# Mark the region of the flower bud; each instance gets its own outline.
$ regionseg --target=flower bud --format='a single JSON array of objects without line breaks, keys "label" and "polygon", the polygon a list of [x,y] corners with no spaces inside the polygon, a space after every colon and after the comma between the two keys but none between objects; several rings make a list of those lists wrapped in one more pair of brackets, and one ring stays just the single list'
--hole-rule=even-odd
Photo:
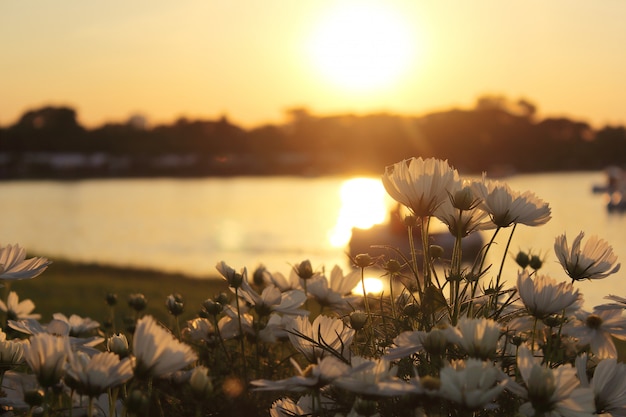
[{"label": "flower bud", "polygon": [[404,314],[410,317],[417,317],[420,311],[420,306],[416,303],[410,303],[405,306],[403,310]]},{"label": "flower bud", "polygon": [[370,266],[374,264],[374,261],[372,257],[368,254],[357,254],[354,259],[355,265],[360,268],[365,268]]},{"label": "flower bud", "polygon": [[32,407],[42,406],[45,398],[45,392],[41,389],[32,389],[24,392],[24,401]]},{"label": "flower bud", "polygon": [[214,301],[223,305],[227,305],[228,303],[228,296],[225,292],[221,292],[221,293],[214,297]]},{"label": "flower bud", "polygon": [[429,252],[432,259],[438,259],[442,257],[444,253],[444,250],[442,246],[436,245],[430,245],[429,248]]},{"label": "flower bud", "polygon": [[117,304],[117,294],[111,293],[107,293],[105,299],[106,299],[106,303],[110,306],[113,306]]},{"label": "flower bud", "polygon": [[352,328],[353,329],[357,331],[360,330],[366,325],[368,318],[367,314],[361,311],[355,311],[350,314],[350,324]]},{"label": "flower bud", "polygon": [[385,265],[385,269],[389,272],[393,274],[398,272],[401,270],[402,266],[398,261],[394,259],[391,259],[387,261]]},{"label": "flower bud", "polygon": [[460,210],[470,210],[475,207],[476,202],[474,199],[471,187],[465,186],[460,190],[456,192],[452,197],[452,203],[454,207]]},{"label": "flower bud", "polygon": [[301,264],[296,265],[295,270],[297,274],[300,278],[305,280],[310,279],[313,275],[313,269],[310,261],[309,260],[305,260],[300,263]]},{"label": "flower bud", "polygon": [[189,383],[193,393],[200,400],[204,399],[213,392],[213,387],[211,379],[208,375],[208,369],[203,366],[197,366],[193,371],[190,378]]},{"label": "flower bud", "polygon": [[184,308],[184,304],[183,300],[182,295],[178,294],[170,294],[167,298],[165,303],[168,310],[170,314],[174,316],[178,316],[183,313]]},{"label": "flower bud", "polygon": [[529,264],[529,265],[533,270],[537,270],[541,268],[543,263],[543,262],[539,256],[535,255],[531,256]]},{"label": "flower bud", "polygon": [[112,336],[107,339],[107,350],[118,355],[122,359],[128,356],[129,352],[129,346],[127,338],[124,334],[119,333]]},{"label": "flower bud", "polygon": [[147,300],[143,294],[139,293],[135,294],[132,294],[129,296],[128,305],[133,309],[138,312],[139,312],[145,309],[147,305]]},{"label": "flower bud", "polygon": [[126,408],[134,414],[143,414],[143,411],[148,407],[149,403],[149,399],[147,395],[143,391],[139,389],[135,389],[130,392],[126,400]]},{"label": "flower bud", "polygon": [[204,301],[203,300],[202,305],[207,312],[211,315],[215,316],[221,313],[223,309],[223,304],[219,302],[208,299]]},{"label": "flower bud", "polygon": [[520,251],[519,251],[515,258],[516,263],[522,268],[526,268],[528,266],[530,262],[530,258],[528,254],[524,252]]},{"label": "flower bud", "polygon": [[261,265],[257,268],[255,270],[253,274],[253,283],[258,286],[260,286],[264,285],[265,281],[264,276],[266,271],[265,267]]}]

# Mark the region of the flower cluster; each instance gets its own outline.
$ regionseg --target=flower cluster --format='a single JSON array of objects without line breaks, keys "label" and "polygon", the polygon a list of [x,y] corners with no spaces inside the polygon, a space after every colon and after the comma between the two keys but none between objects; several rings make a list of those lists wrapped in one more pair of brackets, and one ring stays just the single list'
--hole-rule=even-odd
[{"label": "flower cluster", "polygon": [[[0,333],[0,354],[3,394],[0,405],[16,414],[113,416],[190,415],[350,416],[561,416],[626,415],[626,369],[618,340],[626,340],[625,297],[608,295],[609,302],[586,312],[577,281],[603,279],[620,271],[610,244],[594,235],[584,243],[582,231],[569,246],[566,234],[555,237],[554,251],[565,272],[563,278],[541,274],[541,263],[530,254],[504,255],[499,265],[492,265],[488,255],[496,235],[509,229],[507,250],[517,227],[538,227],[551,220],[550,206],[530,191],[518,192],[503,183],[484,177],[472,180],[463,178],[444,160],[416,158],[386,168],[381,180],[390,195],[408,210],[413,220],[407,223],[410,255],[392,247],[384,257],[354,256],[354,269],[345,272],[336,265],[329,272],[304,260],[285,273],[258,268],[249,278],[247,267],[237,269],[221,261],[216,268],[231,292],[211,295],[199,307],[198,316],[181,325],[177,320],[185,307],[182,294],[172,294],[164,303],[176,324],[171,331],[143,312],[146,302],[142,294],[134,294],[128,304],[137,314],[124,332],[115,333],[91,319],[57,314],[47,323],[41,323],[33,302],[9,291],[0,308],[5,315],[5,333]],[[3,281],[39,276],[50,262],[40,258],[26,261],[23,249],[10,246],[0,249]],[[431,244],[430,221],[435,218],[446,224],[455,243],[448,257]],[[472,261],[463,256],[463,239],[479,230],[493,235]],[[365,274],[367,269],[382,271],[388,290],[376,296],[365,290]],[[505,260],[519,263],[516,276],[503,275]],[[106,301],[113,306],[117,298],[108,296]]]}]

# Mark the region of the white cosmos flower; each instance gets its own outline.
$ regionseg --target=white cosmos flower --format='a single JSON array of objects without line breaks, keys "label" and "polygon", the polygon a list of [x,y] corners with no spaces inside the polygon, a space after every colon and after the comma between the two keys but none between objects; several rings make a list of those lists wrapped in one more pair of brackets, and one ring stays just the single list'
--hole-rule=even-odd
[{"label": "white cosmos flower", "polygon": [[57,336],[46,333],[40,333],[30,337],[28,343],[24,345],[24,358],[37,378],[42,387],[47,388],[56,385],[64,374],[64,369],[65,363],[70,352],[70,346],[68,336]]},{"label": "white cosmos flower", "polygon": [[285,292],[291,290],[303,290],[302,281],[297,272],[294,268],[291,268],[289,275],[287,278],[280,272],[275,272],[271,273],[265,269],[263,272],[263,277],[266,284],[270,284],[275,286],[279,288],[281,292]]},{"label": "white cosmos flower", "polygon": [[508,381],[507,379],[503,379],[500,372],[491,362],[471,358],[465,361],[456,361],[450,366],[445,366],[440,372],[440,382],[441,380],[440,393],[441,397],[458,404],[468,410],[477,410],[485,408],[496,408],[494,402],[504,389]]},{"label": "white cosmos flower", "polygon": [[17,280],[34,278],[41,274],[51,263],[48,259],[41,257],[37,257],[26,259],[26,251],[18,245],[9,245],[5,247],[0,247],[0,280]]},{"label": "white cosmos flower", "polygon": [[438,219],[447,226],[449,231],[453,236],[462,238],[467,236],[473,232],[493,228],[494,224],[489,220],[487,212],[477,207],[467,210],[460,210],[452,205],[451,201],[447,200],[439,207],[435,214]]},{"label": "white cosmos flower", "polygon": [[623,318],[621,309],[615,309],[601,310],[595,309],[592,313],[587,312],[582,310],[575,313],[575,320],[566,324],[563,332],[578,339],[578,345],[582,346],[589,345],[592,352],[600,358],[617,358],[617,350],[613,341],[613,337],[626,341],[626,318]]},{"label": "white cosmos flower", "polygon": [[570,365],[562,365],[556,368],[543,367],[538,359],[534,359],[529,349],[524,346],[519,346],[517,362],[519,371],[526,386],[526,392],[524,396],[528,401],[521,406],[519,411],[524,415],[531,417],[543,416],[550,417],[592,417],[595,410],[593,393],[590,388],[581,387],[574,368]]},{"label": "white cosmos flower", "polygon": [[350,368],[346,363],[333,356],[328,356],[319,360],[317,365],[310,365],[303,371],[293,358],[289,359],[299,375],[281,380],[270,380],[262,379],[250,381],[256,391],[292,391],[296,392],[322,388],[342,376],[349,372]]},{"label": "white cosmos flower", "polygon": [[351,362],[352,367],[346,375],[339,378],[335,381],[334,385],[354,393],[362,395],[387,396],[395,396],[407,394],[416,391],[415,385],[406,382],[396,377],[397,372],[397,368],[391,365],[389,361],[383,358],[373,359],[366,358],[359,356],[353,356]]},{"label": "white cosmos flower", "polygon": [[407,207],[414,215],[419,217],[432,216],[441,204],[448,199],[448,190],[452,189],[459,180],[458,172],[449,165],[447,161],[433,158],[423,159],[421,157],[408,159],[386,167],[382,182],[388,194],[395,200]]},{"label": "white cosmos flower", "polygon": [[619,263],[615,265],[617,257],[613,252],[612,248],[606,241],[594,236],[589,238],[581,250],[581,242],[584,236],[584,232],[580,232],[574,240],[570,251],[565,233],[559,236],[555,239],[554,248],[557,258],[567,274],[571,277],[573,281],[588,279],[600,279],[619,271],[620,267]]},{"label": "white cosmos flower", "polygon": [[494,320],[483,318],[472,318],[462,317],[459,321],[456,327],[446,327],[447,337],[449,341],[456,344],[460,347],[471,357],[485,360],[491,358],[495,355],[498,342],[501,335],[500,325]]},{"label": "white cosmos flower", "polygon": [[574,289],[573,284],[564,282],[558,283],[553,279],[548,276],[535,274],[531,277],[527,270],[518,273],[517,287],[520,298],[528,312],[533,316],[539,319],[542,319],[553,314],[561,314],[565,311],[572,309],[578,309],[582,301],[582,297],[579,293],[578,289]]},{"label": "white cosmos flower", "polygon": [[361,297],[355,295],[351,295],[351,291],[356,287],[360,280],[360,271],[355,269],[345,275],[339,266],[335,265],[332,270],[330,276],[330,281],[326,276],[322,275],[316,276],[307,281],[307,292],[316,299],[321,306],[330,308],[337,311],[345,311],[352,310]]},{"label": "white cosmos flower", "polygon": [[507,184],[487,179],[483,173],[482,181],[477,181],[472,183],[473,190],[482,201],[479,206],[488,213],[493,223],[499,227],[508,227],[514,224],[524,224],[530,226],[538,226],[547,223],[551,217],[551,210],[548,204],[529,191],[522,193],[511,190]]},{"label": "white cosmos flower", "polygon": [[85,395],[91,397],[95,397],[105,392],[110,388],[116,387],[128,381],[133,375],[132,367],[129,359],[127,358],[120,360],[119,356],[111,352],[101,352],[96,354],[91,357],[83,352],[77,352],[70,355],[66,368],[66,380],[69,379],[79,394]]},{"label": "white cosmos flower", "polygon": [[617,362],[617,359],[613,358],[601,360],[597,365],[593,373],[593,379],[589,381],[587,375],[587,355],[582,355],[577,357],[576,362],[576,367],[582,387],[590,387],[594,394],[595,398],[595,414],[606,417],[626,417],[626,364]]},{"label": "white cosmos flower", "polygon": [[606,299],[614,301],[613,303],[604,304],[599,306],[594,307],[597,309],[611,309],[615,308],[622,309],[626,309],[626,298],[611,294],[604,297]]},{"label": "white cosmos flower", "polygon": [[[240,335],[240,325],[237,310],[230,305],[226,305],[223,310],[224,316],[219,320],[218,325],[220,336],[224,339],[231,339]],[[241,330],[243,330],[244,334],[254,335],[255,331],[253,325],[254,319],[247,311],[247,309],[243,308],[241,310]]]},{"label": "white cosmos flower", "polygon": [[263,289],[261,294],[258,294],[250,285],[246,279],[244,279],[238,294],[254,307],[259,315],[266,316],[273,312],[277,312],[288,315],[308,315],[310,311],[300,309],[306,300],[306,296],[304,292],[299,290],[293,290],[282,292],[276,286],[267,286]]},{"label": "white cosmos flower", "polygon": [[463,238],[475,231],[489,229],[495,227],[488,217],[488,213],[479,207],[480,199],[474,198],[472,188],[468,185],[462,187],[464,183],[455,183],[456,188],[449,190],[449,198],[444,201],[435,212],[435,216],[448,227],[448,229],[453,236]]},{"label": "white cosmos flower", "polygon": [[349,356],[349,350],[355,331],[344,324],[343,320],[332,318],[324,315],[320,315],[315,318],[312,324],[307,317],[296,317],[286,324],[286,329],[289,339],[293,346],[305,356],[310,363],[316,363],[318,359],[333,354],[345,357]]},{"label": "white cosmos flower", "polygon": [[167,330],[156,322],[152,316],[147,315],[138,320],[133,338],[132,350],[135,360],[135,375],[142,377],[146,376],[159,377],[180,370],[195,361],[197,357],[191,347],[179,341]]},{"label": "white cosmos flower", "polygon": [[33,319],[37,320],[41,318],[41,314],[32,314],[32,312],[35,308],[35,304],[29,299],[24,300],[20,302],[17,293],[13,291],[8,294],[6,305],[4,301],[0,300],[0,310],[6,313],[8,319],[12,320]]},{"label": "white cosmos flower", "polygon": [[197,317],[187,322],[187,326],[185,332],[189,339],[194,342],[204,342],[211,343],[216,341],[216,335],[215,329],[213,325],[210,320],[205,318]]},{"label": "white cosmos flower", "polygon": [[100,327],[100,323],[89,318],[83,318],[73,313],[68,319],[64,314],[60,313],[54,313],[53,318],[60,321],[65,322],[69,325],[70,329],[70,336],[79,336],[97,329]]},{"label": "white cosmos flower", "polygon": [[[270,409],[270,417],[285,417],[308,416],[313,416],[313,398],[309,395],[304,395],[299,398],[297,402],[287,397],[276,400]],[[316,399],[322,403],[317,402],[317,408],[329,409],[333,407],[334,401],[327,397],[322,395]]]},{"label": "white cosmos flower", "polygon": [[2,335],[5,337],[0,338],[0,370],[4,371],[11,368],[16,365],[22,363],[24,360],[24,344],[20,339],[6,340],[6,336],[2,331]]},{"label": "white cosmos flower", "polygon": [[[429,333],[424,331],[404,331],[394,338],[393,341],[395,346],[389,349],[388,353],[385,356],[386,359],[391,360],[399,359],[417,352],[423,349],[423,344],[425,339]],[[433,329],[433,331],[438,331],[437,329]]]}]

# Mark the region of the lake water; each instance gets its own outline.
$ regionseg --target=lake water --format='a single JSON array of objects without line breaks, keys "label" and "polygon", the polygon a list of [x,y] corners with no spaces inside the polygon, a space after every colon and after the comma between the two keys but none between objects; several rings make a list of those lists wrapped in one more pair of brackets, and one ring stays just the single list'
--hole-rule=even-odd
[{"label": "lake water", "polygon": [[[351,225],[359,222],[382,221],[393,203],[383,194],[378,181],[362,182],[336,177],[310,178],[288,177],[244,178],[87,180],[74,182],[22,181],[0,183],[2,202],[0,206],[0,240],[1,244],[20,243],[30,253],[43,254],[52,258],[180,272],[199,278],[215,277],[215,264],[223,260],[235,268],[243,266],[253,269],[262,263],[271,270],[286,273],[293,264],[309,258],[316,267],[325,265],[327,270],[337,263],[347,270],[346,241]],[[547,225],[535,228],[520,226],[515,233],[509,252],[532,249],[546,258],[544,272],[559,280],[567,279],[552,252],[555,235],[566,232],[570,241],[582,230],[589,236],[595,234],[609,242],[622,263],[626,261],[626,216],[606,213],[603,197],[591,193],[592,185],[603,182],[603,173],[569,173],[520,175],[504,180],[518,191],[531,190],[552,205],[553,218]],[[602,296],[610,293],[625,296],[624,271],[601,281],[580,284],[588,306],[603,303]],[[504,274],[508,282],[514,282],[516,275],[514,262],[508,260]],[[508,234],[504,232],[494,253],[502,252]]]}]

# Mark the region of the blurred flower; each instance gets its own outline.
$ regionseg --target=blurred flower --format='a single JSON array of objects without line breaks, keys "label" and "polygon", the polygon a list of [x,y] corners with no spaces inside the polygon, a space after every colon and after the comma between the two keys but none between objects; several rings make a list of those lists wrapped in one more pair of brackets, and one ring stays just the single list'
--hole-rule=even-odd
[{"label": "blurred flower", "polygon": [[573,281],[587,279],[599,279],[604,278],[613,273],[618,272],[620,268],[620,264],[614,265],[617,260],[617,256],[613,252],[612,247],[605,241],[593,235],[585,244],[581,251],[581,242],[584,236],[584,232],[580,232],[573,242],[572,247],[570,251],[565,234],[558,236],[555,241],[554,249],[558,259],[567,274],[571,277]]},{"label": "blurred flower", "polygon": [[298,402],[294,402],[291,398],[286,397],[277,400],[273,403],[269,411],[271,417],[285,417],[306,416],[313,415],[313,411],[310,405],[310,401],[301,401],[306,397],[302,397]]},{"label": "blurred flower", "polygon": [[26,260],[26,251],[18,245],[9,245],[5,247],[0,247],[0,280],[17,280],[34,278],[41,274],[52,263],[44,257],[36,257]]},{"label": "blurred flower", "polygon": [[[231,339],[240,336],[239,320],[237,311],[232,306],[228,305],[223,308],[224,316],[219,320],[218,325],[221,337],[224,339]],[[255,331],[253,327],[254,320],[252,316],[246,312],[241,311],[241,327],[244,333],[251,335],[255,335]]]},{"label": "blurred flower", "polygon": [[79,394],[85,395],[94,398],[110,389],[124,383],[132,377],[133,373],[130,361],[127,357],[121,361],[119,356],[111,352],[100,352],[90,357],[86,354],[81,352],[77,352],[69,355],[68,362],[66,366],[66,380],[71,380],[71,385],[74,386]]},{"label": "blurred flower", "polygon": [[613,338],[617,338],[622,340],[626,340],[626,319],[622,315],[622,311],[618,309],[599,310],[595,309],[592,313],[581,311],[574,313],[576,319],[565,325],[563,332],[578,339],[578,344],[581,346],[589,345],[592,352],[600,358],[617,358],[617,351]]},{"label": "blurred flower", "polygon": [[485,175],[483,175],[482,181],[473,182],[472,187],[478,198],[482,200],[480,207],[488,213],[493,223],[498,227],[508,227],[514,224],[524,224],[530,226],[538,226],[547,223],[550,219],[551,210],[548,204],[529,191],[522,193],[511,190],[507,184],[487,179]]},{"label": "blurred flower", "polygon": [[494,402],[504,389],[508,381],[507,379],[502,379],[499,370],[490,362],[484,362],[481,360],[471,358],[465,361],[455,361],[452,366],[445,366],[440,372],[440,396],[461,406],[467,410],[474,411],[483,408],[496,408],[497,406]]},{"label": "blurred flower", "polygon": [[349,355],[349,350],[355,331],[344,324],[343,320],[332,318],[324,315],[320,315],[315,318],[312,324],[307,317],[296,317],[287,324],[286,328],[292,345],[305,356],[310,363],[316,363],[318,359],[331,354],[330,351],[337,355],[345,356]]},{"label": "blurred flower", "polygon": [[280,380],[271,380],[261,379],[250,381],[256,391],[292,391],[296,392],[322,388],[349,372],[350,366],[333,356],[329,356],[320,360],[314,365],[310,365],[303,371],[296,361],[291,358],[291,363],[296,369],[298,375],[288,378]]},{"label": "blurred flower", "polygon": [[7,371],[3,376],[1,389],[3,394],[0,398],[0,405],[10,407],[17,411],[21,411],[25,416],[31,408],[31,405],[25,401],[26,394],[40,389],[35,375],[28,373],[11,371]]},{"label": "blurred flower", "polygon": [[57,336],[46,333],[40,333],[30,337],[29,341],[24,346],[24,358],[37,378],[42,387],[47,388],[56,385],[64,374],[64,368],[67,357],[70,351],[69,339],[65,336]]},{"label": "blurred flower", "polygon": [[594,307],[597,309],[614,309],[612,308],[626,309],[626,298],[615,295],[609,295],[604,297],[606,299],[614,301],[614,303],[609,303]]},{"label": "blurred flower", "polygon": [[526,386],[524,396],[528,401],[520,406],[520,413],[529,417],[534,416],[566,417],[579,416],[592,417],[594,410],[594,401],[593,392],[588,388],[581,387],[577,378],[575,369],[570,365],[564,365],[554,368],[543,367],[539,360],[534,359],[529,349],[524,346],[519,346],[517,362],[519,371]]},{"label": "blurred flower", "polygon": [[184,302],[181,294],[174,293],[176,294],[171,294],[167,296],[165,303],[169,313],[174,316],[178,316],[183,313],[184,309]]},{"label": "blurred flower", "polygon": [[190,346],[180,342],[168,331],[163,327],[158,324],[152,316],[145,316],[137,322],[136,329],[133,338],[133,345],[132,350],[135,360],[135,375],[142,377],[148,376],[159,377],[179,370],[185,367],[197,359],[197,356]]},{"label": "blurred flower", "polygon": [[458,172],[449,165],[447,161],[433,158],[423,159],[421,157],[408,159],[386,167],[385,172],[382,177],[382,182],[388,194],[395,200],[407,207],[416,217],[432,216],[442,203],[448,199],[448,190],[453,188],[454,183],[459,182]]},{"label": "blurred flower", "polygon": [[16,292],[12,291],[8,294],[6,305],[4,301],[0,300],[0,310],[7,314],[7,320],[35,319],[37,320],[41,318],[41,314],[30,314],[35,308],[35,304],[29,299],[19,302],[19,298]]},{"label": "blurred flower", "polygon": [[[421,331],[404,331],[394,338],[393,341],[395,346],[389,349],[388,353],[384,356],[387,360],[395,360],[412,354],[424,349],[423,344],[429,332]],[[437,329],[433,329],[433,331],[441,332]]]},{"label": "blurred flower", "polygon": [[14,340],[6,340],[6,335],[2,332],[3,337],[0,340],[0,373],[17,365],[24,361],[24,348],[23,350],[24,343],[20,339]]},{"label": "blurred flower", "polygon": [[517,287],[519,295],[528,312],[533,316],[539,319],[542,319],[553,314],[561,314],[572,307],[577,308],[582,299],[577,288],[575,290],[572,284],[563,282],[557,284],[556,280],[544,275],[534,274],[532,278],[526,269],[518,274]]},{"label": "blurred flower", "polygon": [[52,317],[56,320],[64,322],[68,324],[70,329],[69,332],[70,336],[78,337],[90,332],[100,327],[100,323],[89,318],[83,318],[73,313],[68,319],[64,314],[60,313],[54,313]]},{"label": "blurred flower", "polygon": [[594,394],[595,398],[595,414],[602,416],[626,416],[626,364],[617,362],[616,358],[605,359],[599,362],[595,368],[592,379],[589,383],[587,376],[587,355],[579,355],[576,360],[576,366],[579,378],[583,387],[590,387]]},{"label": "blurred flower", "polygon": [[495,355],[498,342],[501,335],[500,324],[493,320],[484,318],[472,318],[462,317],[455,328],[451,326],[446,328],[448,342],[449,341],[456,344],[464,350],[470,357],[485,360],[491,358]]},{"label": "blurred flower", "polygon": [[206,399],[213,391],[213,385],[210,377],[208,374],[208,369],[203,366],[198,366],[193,369],[189,380],[189,384],[194,394],[197,399],[202,400]]},{"label": "blurred flower", "polygon": [[227,282],[231,288],[239,288],[239,287],[244,279],[247,279],[247,269],[243,267],[240,273],[237,272],[223,261],[220,261],[216,266],[216,268]]},{"label": "blurred flower", "polygon": [[207,319],[198,317],[187,322],[187,328],[186,332],[188,335],[190,340],[194,342],[203,342],[212,343],[215,339],[215,329],[212,323]]},{"label": "blurred flower", "polygon": [[285,332],[286,324],[291,320],[291,316],[283,316],[277,313],[272,313],[269,317],[266,324],[264,328],[260,330],[258,334],[259,338],[265,342],[270,343],[276,343],[280,339],[287,339],[288,335],[286,331]]},{"label": "blurred flower", "polygon": [[279,288],[281,292],[284,292],[295,289],[302,290],[301,279],[294,268],[291,268],[287,279],[281,272],[277,272],[271,273],[265,269],[263,276],[266,284],[270,284],[275,286]]},{"label": "blurred flower", "polygon": [[341,388],[360,395],[389,396],[395,396],[407,394],[415,391],[415,387],[396,377],[397,372],[397,368],[391,365],[389,361],[383,358],[373,359],[366,358],[359,356],[353,356],[351,362],[352,367],[348,373],[335,381],[335,385]]}]

